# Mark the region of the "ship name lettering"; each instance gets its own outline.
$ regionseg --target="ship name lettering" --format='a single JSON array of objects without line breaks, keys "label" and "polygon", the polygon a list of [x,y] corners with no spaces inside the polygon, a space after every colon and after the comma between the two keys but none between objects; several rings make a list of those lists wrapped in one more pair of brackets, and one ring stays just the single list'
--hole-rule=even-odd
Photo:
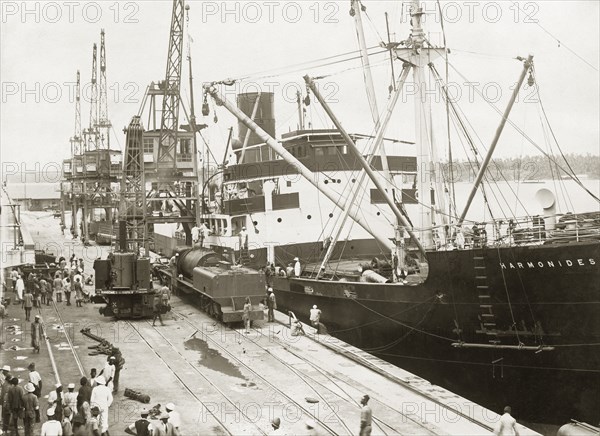
[{"label": "ship name lettering", "polygon": [[596,265],[596,261],[594,258],[590,258],[586,259],[581,258],[574,261],[569,259],[559,260],[531,261],[527,261],[525,267],[525,262],[499,262],[501,269],[526,269],[526,267],[530,269],[549,267],[549,268],[562,267],[565,265],[569,267],[575,266],[584,266],[588,265],[592,266]]}]

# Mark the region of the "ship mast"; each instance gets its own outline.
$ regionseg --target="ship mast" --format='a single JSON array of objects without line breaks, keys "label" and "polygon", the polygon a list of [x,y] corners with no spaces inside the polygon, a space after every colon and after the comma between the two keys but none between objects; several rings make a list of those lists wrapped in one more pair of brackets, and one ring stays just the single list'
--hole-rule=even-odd
[{"label": "ship mast", "polygon": [[[416,93],[414,97],[415,115],[415,141],[417,145],[417,186],[419,209],[417,224],[419,241],[427,249],[431,249],[435,246],[433,238],[432,225],[434,221],[434,207],[433,200],[434,196],[433,183],[440,178],[436,176],[436,163],[431,160],[436,157],[432,151],[429,116],[430,112],[430,95],[425,78],[425,68],[438,57],[440,48],[430,46],[426,39],[422,24],[422,17],[424,13],[417,0],[412,0],[410,8],[411,24],[411,33],[408,39],[401,43],[404,47],[394,49],[397,57],[404,60],[412,65],[414,85],[416,89]],[[441,192],[441,187],[437,190]]]}]

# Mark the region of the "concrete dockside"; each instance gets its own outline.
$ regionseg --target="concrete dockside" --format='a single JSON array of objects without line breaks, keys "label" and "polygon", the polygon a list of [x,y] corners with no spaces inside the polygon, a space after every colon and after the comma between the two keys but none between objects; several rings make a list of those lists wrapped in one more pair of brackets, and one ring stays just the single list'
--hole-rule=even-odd
[{"label": "concrete dockside", "polygon": [[[95,351],[89,347],[98,343],[79,332],[85,328],[104,338],[120,349],[126,361],[109,415],[110,435],[124,435],[124,428],[136,420],[142,408],[172,402],[181,414],[181,435],[234,434],[271,434],[270,420],[276,417],[281,419],[281,434],[358,434],[360,426],[360,399],[365,394],[369,395],[374,418],[372,434],[435,435],[480,435],[491,434],[499,415],[331,337],[315,334],[311,327],[304,326],[306,336],[291,336],[287,314],[277,313],[275,323],[255,322],[250,333],[245,335],[242,325],[223,326],[195,307],[188,298],[173,296],[171,300],[173,310],[164,317],[165,326],[152,327],[152,320],[116,321],[98,314],[99,304],[87,303],[80,307],[58,303],[54,306],[43,306],[40,311],[48,336],[48,347],[43,345],[40,354],[34,354],[30,344],[30,326],[20,305],[11,304],[2,323],[2,347],[0,364],[11,366],[11,372],[27,382],[28,363],[35,362],[44,384],[40,405],[44,418],[46,406],[45,398],[58,380],[65,386],[74,382],[77,392],[82,371],[88,377],[92,367],[102,370],[107,358],[105,354],[89,355]],[[72,253],[84,258],[86,278],[92,272],[93,259],[106,257],[109,247],[84,247],[69,236],[61,235],[58,220],[47,213],[21,212],[22,224],[27,228],[37,247],[68,259]],[[150,395],[150,404],[144,404],[125,397],[125,387]],[[306,420],[316,421],[316,428],[311,430],[306,427]],[[520,435],[538,434],[521,426]],[[53,369],[49,349],[52,354],[58,373]]]}]

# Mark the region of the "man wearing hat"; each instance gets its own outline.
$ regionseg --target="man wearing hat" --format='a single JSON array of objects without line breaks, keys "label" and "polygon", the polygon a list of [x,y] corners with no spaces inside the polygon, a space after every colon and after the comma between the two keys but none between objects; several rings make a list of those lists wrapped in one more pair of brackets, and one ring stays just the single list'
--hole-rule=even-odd
[{"label": "man wearing hat", "polygon": [[141,410],[141,418],[136,421],[124,429],[125,433],[135,436],[150,436],[152,429],[152,425],[148,419],[149,411],[145,408]]},{"label": "man wearing hat", "polygon": [[43,333],[41,319],[40,315],[36,315],[34,321],[31,325],[31,345],[38,354],[40,351],[40,343]]},{"label": "man wearing hat", "polygon": [[39,404],[38,397],[34,394],[35,386],[30,382],[25,385],[25,389],[26,393],[23,398],[24,408],[24,415],[23,419],[24,423],[24,430],[25,436],[32,436],[34,432],[34,427],[36,422],[40,422],[40,417]]},{"label": "man wearing hat", "polygon": [[360,436],[370,436],[372,429],[372,411],[368,403],[370,399],[369,395],[365,395],[362,397],[361,402],[362,407],[361,410]]},{"label": "man wearing hat", "polygon": [[19,380],[16,376],[11,379],[11,385],[6,395],[7,397],[6,403],[11,415],[10,420],[10,424],[14,431],[15,435],[18,435],[18,422],[23,416],[24,406],[23,399],[25,395],[25,391],[23,387],[19,386]]},{"label": "man wearing hat", "polygon": [[54,407],[49,407],[46,412],[48,420],[42,425],[41,432],[40,434],[43,436],[62,436],[62,426],[60,422],[56,419],[55,415],[56,411]]},{"label": "man wearing hat", "polygon": [[97,385],[93,388],[90,402],[90,406],[99,408],[99,421],[100,433],[103,434],[108,432],[109,425],[108,421],[109,409],[113,401],[112,391],[106,385],[105,377],[101,375],[95,378]]},{"label": "man wearing hat", "polygon": [[169,414],[166,412],[162,412],[159,418],[161,422],[160,424],[153,425],[153,429],[152,436],[174,436],[179,435],[172,423],[169,422]]},{"label": "man wearing hat", "polygon": [[75,384],[73,383],[69,383],[67,387],[68,391],[64,393],[63,397],[64,399],[63,404],[65,407],[69,407],[72,411],[76,411],[77,409],[77,393],[74,392]]},{"label": "man wearing hat", "polygon": [[6,377],[10,372],[11,371],[11,367],[8,365],[4,365],[2,368],[2,384],[4,384],[4,381]]},{"label": "man wearing hat", "polygon": [[175,405],[172,403],[168,403],[165,407],[166,410],[169,415],[169,422],[173,425],[175,429],[179,431],[180,430],[181,422],[181,418],[179,412],[175,412]]},{"label": "man wearing hat", "polygon": [[40,374],[36,370],[35,363],[31,362],[28,366],[29,371],[29,382],[33,384],[35,389],[34,393],[38,397],[36,398],[40,398],[42,389],[42,380]]}]

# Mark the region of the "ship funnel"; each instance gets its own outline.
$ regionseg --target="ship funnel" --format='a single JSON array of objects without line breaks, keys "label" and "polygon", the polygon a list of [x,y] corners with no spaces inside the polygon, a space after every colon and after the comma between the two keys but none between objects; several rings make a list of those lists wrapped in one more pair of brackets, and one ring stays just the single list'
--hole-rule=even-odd
[{"label": "ship funnel", "polygon": [[[260,93],[254,92],[249,93],[242,93],[237,96],[237,105],[240,110],[257,124],[268,134],[274,138],[276,134],[274,112],[274,93],[264,92]],[[249,132],[248,140],[245,145],[246,149],[242,153],[242,149],[249,129],[240,121],[238,125],[239,142],[232,143],[232,148],[237,157],[237,163],[249,163],[265,161],[274,159],[274,153],[268,145],[253,132]],[[257,147],[252,147],[258,144],[264,144],[263,146]]]},{"label": "ship funnel", "polygon": [[538,190],[535,196],[536,199],[543,209],[543,213],[545,225],[546,230],[554,230],[556,225],[556,201],[555,196],[553,192],[546,188],[541,188],[543,189]]}]

